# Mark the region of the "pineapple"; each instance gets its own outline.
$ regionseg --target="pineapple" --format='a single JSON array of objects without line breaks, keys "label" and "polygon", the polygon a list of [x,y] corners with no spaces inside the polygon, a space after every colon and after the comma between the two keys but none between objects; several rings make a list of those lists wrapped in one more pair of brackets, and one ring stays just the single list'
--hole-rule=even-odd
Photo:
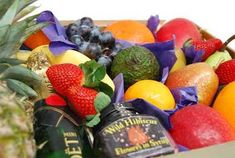
[{"label": "pineapple", "polygon": [[0,84],[0,157],[3,158],[23,158],[34,157],[35,153],[35,143],[33,137],[32,122],[31,118],[26,111],[27,110],[31,110],[31,108],[27,109],[26,110],[26,105],[30,107],[32,107],[31,103],[27,101],[23,102],[22,102],[15,97],[15,94],[10,91],[4,82],[1,81]]},{"label": "pineapple", "polygon": [[33,98],[38,94],[31,88],[32,84],[40,83],[40,77],[32,71],[21,65],[22,62],[11,57],[20,50],[19,49],[22,44],[28,36],[47,25],[44,23],[37,24],[35,20],[37,15],[30,16],[26,18],[24,17],[36,9],[37,7],[30,5],[37,0],[0,0],[0,71],[0,158],[29,158],[35,156],[35,144],[33,136],[32,123],[32,115],[33,103],[28,98]]}]

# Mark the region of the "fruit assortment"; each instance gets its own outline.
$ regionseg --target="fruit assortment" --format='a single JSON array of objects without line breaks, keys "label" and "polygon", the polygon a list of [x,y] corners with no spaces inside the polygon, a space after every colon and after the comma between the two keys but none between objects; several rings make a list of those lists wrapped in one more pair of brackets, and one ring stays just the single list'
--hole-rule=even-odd
[{"label": "fruit assortment", "polygon": [[[171,153],[200,148],[235,140],[235,73],[235,61],[225,48],[234,36],[223,43],[220,39],[213,38],[209,39],[204,39],[196,25],[190,20],[183,18],[178,18],[170,20],[160,26],[159,16],[151,16],[146,24],[132,20],[120,20],[104,27],[97,26],[90,17],[84,17],[66,26],[62,26],[55,16],[49,11],[44,11],[40,15],[30,17],[18,22],[13,20],[3,26],[10,26],[0,30],[2,36],[7,32],[13,32],[5,41],[1,41],[0,66],[0,97],[6,102],[0,103],[0,108],[8,106],[6,95],[10,95],[12,91],[16,93],[16,99],[8,105],[12,107],[29,106],[35,103],[35,114],[31,110],[29,115],[34,115],[36,122],[34,126],[36,142],[39,152],[44,156],[65,156],[90,157],[93,152],[102,158],[102,154],[92,149],[93,143],[97,141],[95,136],[96,130],[105,122],[105,128],[98,133],[104,144],[111,140],[107,137],[107,133],[119,133],[122,139],[117,140],[121,146],[114,150],[108,146],[96,145],[113,152],[105,154],[117,157],[126,157],[137,154],[146,148],[160,146],[166,149],[169,144]],[[157,131],[147,132],[148,124],[154,125],[159,118],[159,128],[153,128]],[[170,135],[165,141],[156,136],[163,131],[168,131]],[[72,141],[77,143],[77,150],[69,145],[67,138],[80,138]],[[120,114],[121,118],[119,123],[110,116],[116,116]],[[56,136],[60,140],[66,140],[56,147]],[[5,138],[0,132],[0,147]],[[132,114],[151,119],[137,119]],[[27,6],[32,2],[28,0],[28,3],[22,2],[21,6]],[[25,121],[25,131],[29,131],[28,122]],[[1,122],[7,119],[5,115],[0,117]],[[84,144],[89,146],[89,152],[84,148]],[[0,157],[5,157],[10,155],[0,153]],[[27,113],[23,110],[22,121]],[[28,150],[21,145],[16,148]],[[17,34],[17,41],[11,38]],[[4,128],[13,128],[9,125],[4,125]],[[17,131],[22,131],[21,126],[17,127]],[[30,143],[34,142],[32,138],[28,138]],[[125,103],[125,109],[119,106]],[[19,110],[11,110],[13,114]],[[4,2],[10,8],[10,3]],[[19,26],[25,22],[25,27]],[[102,116],[105,111],[105,120]],[[27,142],[26,137],[21,137]],[[131,144],[125,144],[128,140]],[[18,0],[14,3],[18,5]],[[160,154],[170,154],[165,152]],[[35,156],[31,152],[31,157]],[[110,108],[115,105],[114,109]]]}]

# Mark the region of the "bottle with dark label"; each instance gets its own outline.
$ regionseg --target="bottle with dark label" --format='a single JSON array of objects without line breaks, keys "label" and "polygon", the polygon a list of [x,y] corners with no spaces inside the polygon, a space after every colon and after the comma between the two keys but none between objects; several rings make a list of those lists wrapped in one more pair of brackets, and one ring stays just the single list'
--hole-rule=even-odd
[{"label": "bottle with dark label", "polygon": [[45,100],[40,100],[35,104],[34,115],[35,119],[34,126],[35,138],[38,148],[36,158],[75,158],[90,157],[89,154],[91,150],[83,127],[81,126],[80,122],[77,118],[69,109],[67,106],[63,107],[53,107],[46,105]]},{"label": "bottle with dark label", "polygon": [[107,106],[101,113],[101,122],[93,129],[94,137],[94,152],[97,157],[116,158],[127,158],[132,157],[134,158],[139,157],[143,158],[150,157],[154,157],[158,156],[178,152],[175,144],[167,132],[156,117],[146,115],[142,115],[137,112],[136,109],[127,103],[122,104],[118,103]]}]

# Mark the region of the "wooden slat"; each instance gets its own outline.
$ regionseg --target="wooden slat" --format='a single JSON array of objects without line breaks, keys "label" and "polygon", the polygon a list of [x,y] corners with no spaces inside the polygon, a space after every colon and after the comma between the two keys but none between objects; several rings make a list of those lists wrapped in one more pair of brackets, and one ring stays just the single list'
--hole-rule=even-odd
[{"label": "wooden slat", "polygon": [[166,158],[234,158],[235,156],[235,141],[231,142],[225,143],[224,144],[216,145],[199,149],[193,150],[187,152],[183,152],[176,154],[165,156],[163,157]]}]

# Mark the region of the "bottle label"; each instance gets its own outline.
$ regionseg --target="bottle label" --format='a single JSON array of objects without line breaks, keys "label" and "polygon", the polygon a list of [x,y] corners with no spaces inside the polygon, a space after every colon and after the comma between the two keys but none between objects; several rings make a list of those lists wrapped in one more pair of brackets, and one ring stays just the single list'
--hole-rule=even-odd
[{"label": "bottle label", "polygon": [[160,155],[174,152],[174,148],[172,145],[167,133],[160,123],[155,117],[147,116],[130,116],[132,117],[127,117],[118,120],[112,123],[103,129],[99,133],[99,140],[104,147],[103,151],[108,157],[146,157]]}]

